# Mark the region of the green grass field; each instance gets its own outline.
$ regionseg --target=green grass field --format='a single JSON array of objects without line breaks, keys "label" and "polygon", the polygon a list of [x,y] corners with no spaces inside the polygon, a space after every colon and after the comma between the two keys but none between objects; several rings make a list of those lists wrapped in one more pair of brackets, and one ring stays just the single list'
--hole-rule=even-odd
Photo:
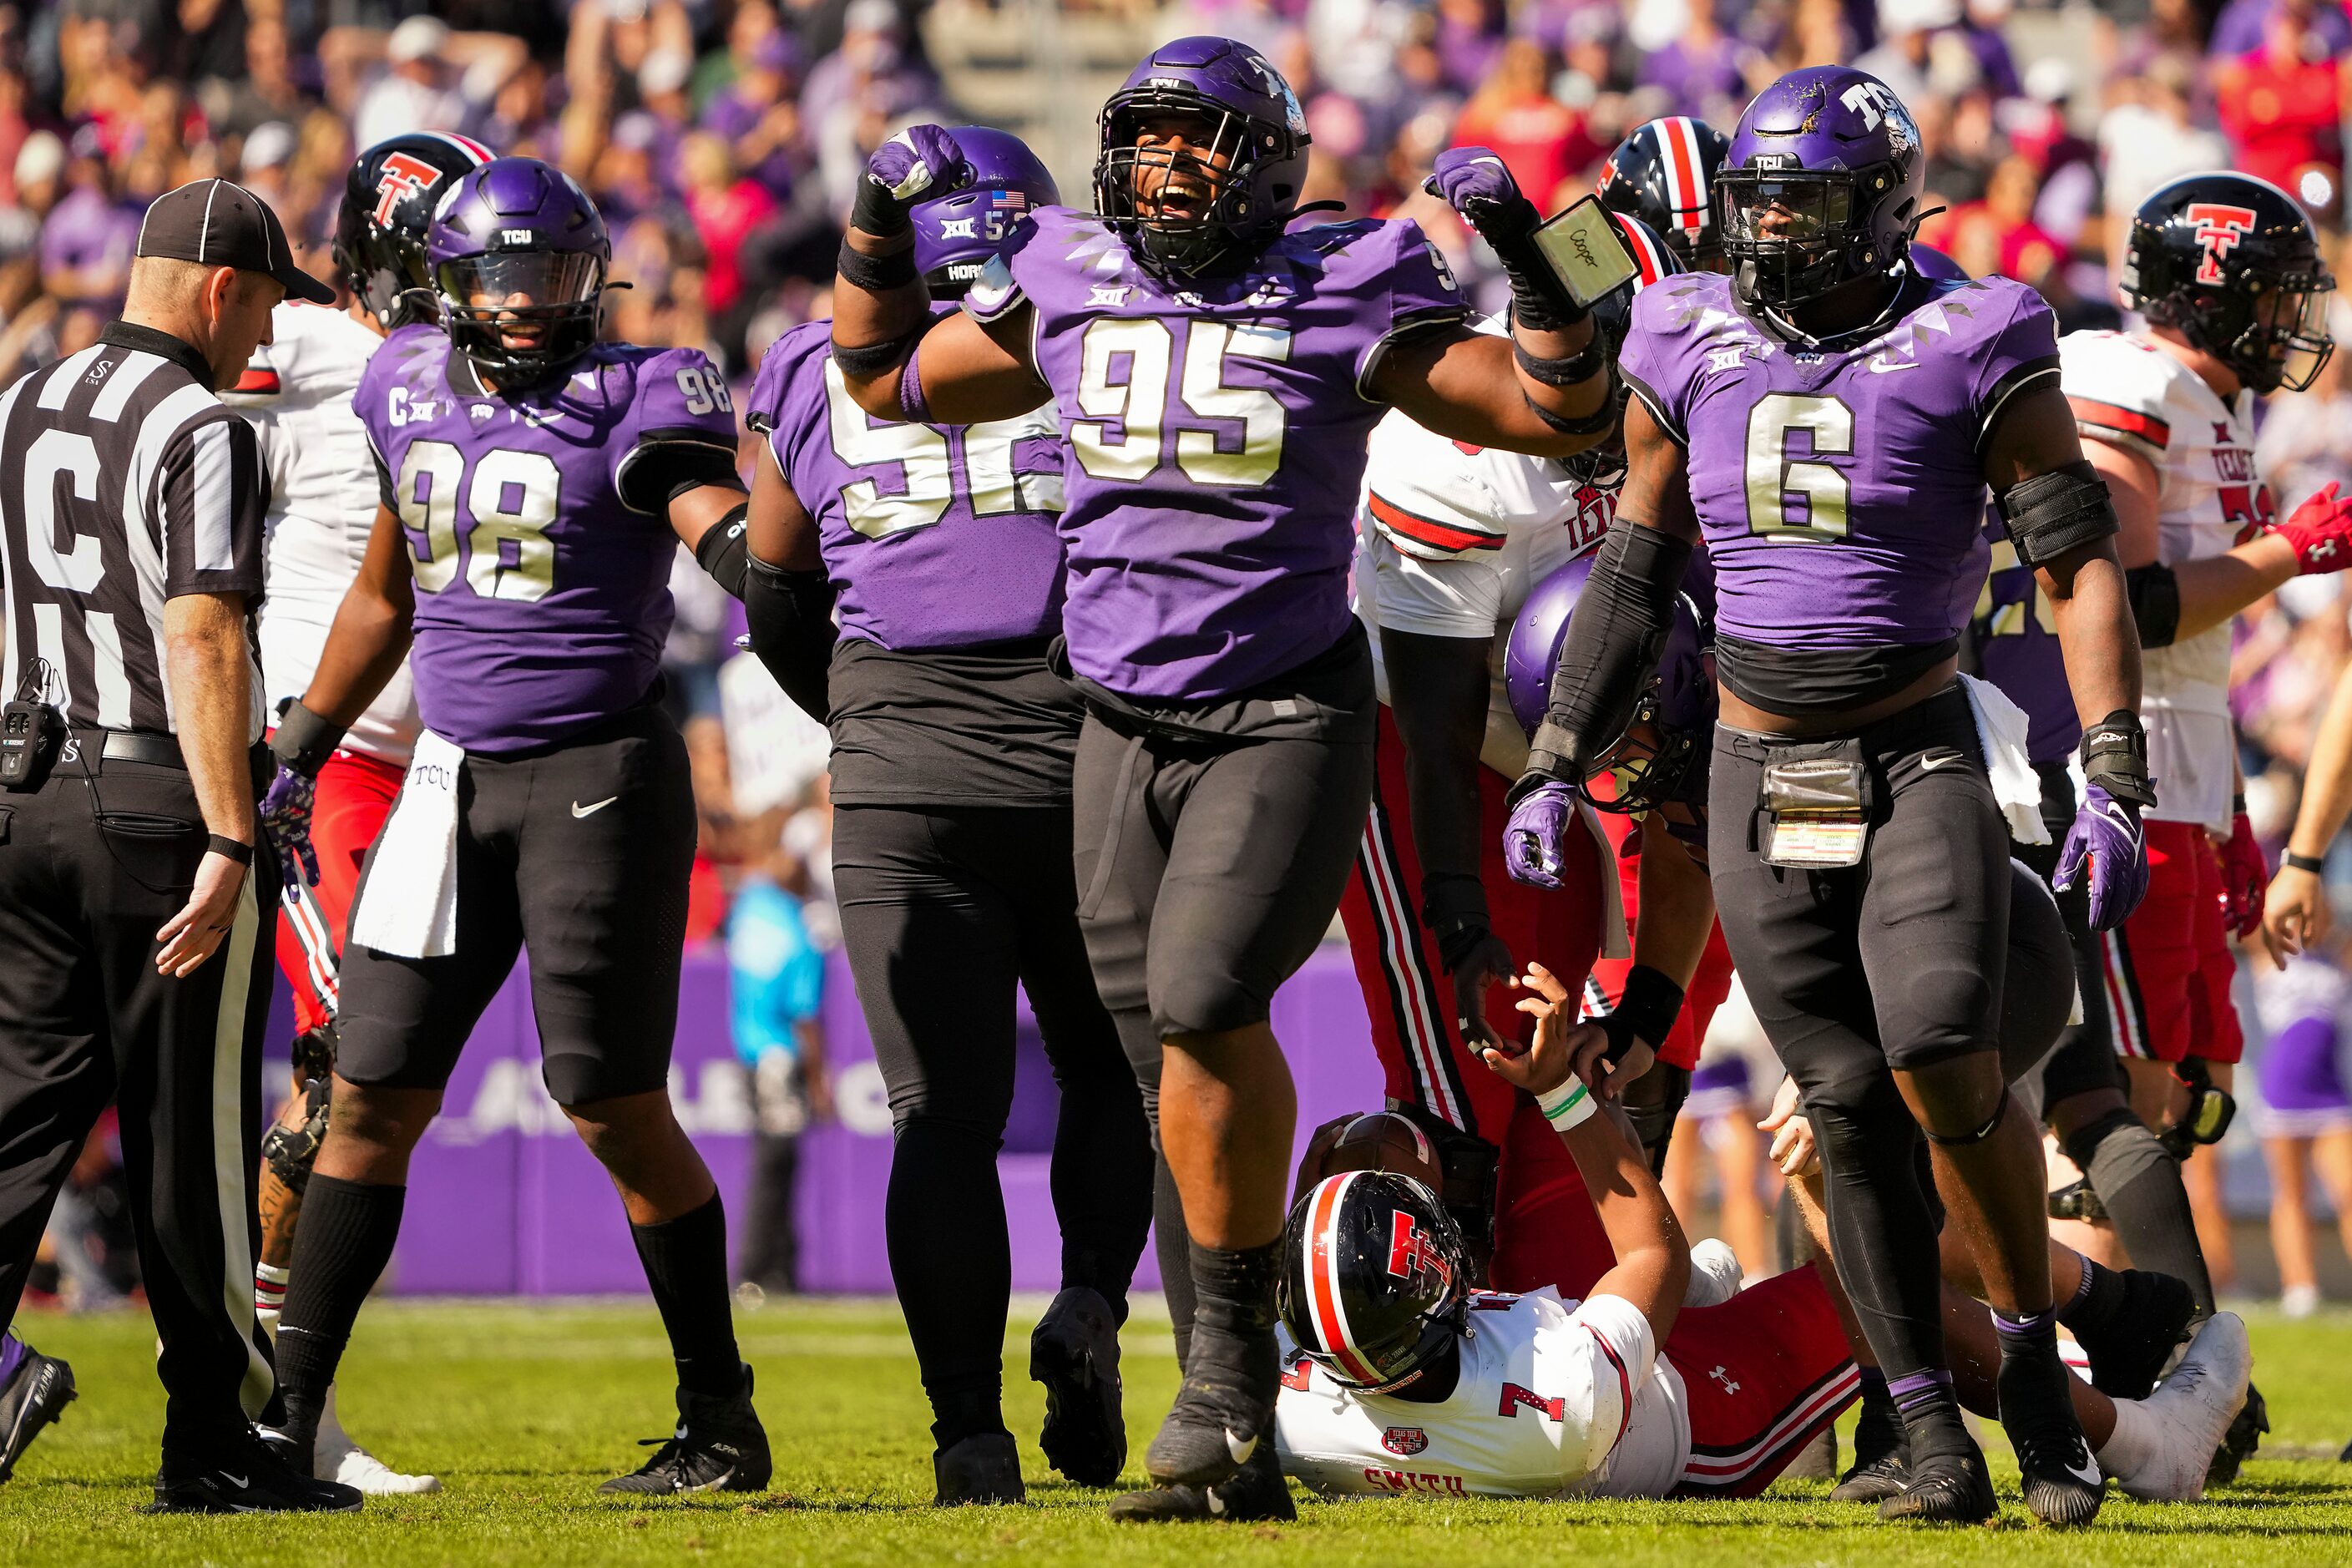
[{"label": "green grass field", "polygon": [[[632,1439],[666,1431],[672,1408],[666,1348],[650,1307],[378,1304],[368,1311],[343,1373],[341,1408],[353,1433],[397,1467],[439,1471],[446,1489],[432,1497],[371,1500],[362,1515],[325,1520],[145,1518],[162,1406],[144,1315],[26,1321],[35,1343],[74,1363],[82,1395],[0,1490],[0,1563],[271,1565],[745,1563],[1123,1563],[1203,1558],[1264,1563],[1710,1564],[1846,1563],[2228,1564],[2239,1568],[2352,1563],[2352,1468],[2331,1458],[2352,1434],[2352,1313],[2300,1323],[2256,1320],[2257,1374],[2272,1403],[2273,1458],[2250,1465],[2244,1482],[2201,1506],[2109,1504],[2095,1531],[2064,1537],[2026,1528],[2003,1445],[1990,1444],[2008,1491],[2000,1526],[1957,1531],[1881,1528],[1864,1509],[1828,1503],[1823,1484],[1790,1482],[1748,1504],[1516,1503],[1402,1499],[1331,1506],[1303,1499],[1296,1525],[1133,1529],[1106,1522],[1103,1493],[1060,1484],[1033,1447],[1041,1400],[1025,1380],[1025,1319],[1008,1343],[1013,1415],[1032,1489],[1027,1509],[931,1510],[927,1415],[896,1309],[886,1301],[774,1305],[740,1319],[777,1460],[776,1491],[767,1498],[635,1504],[594,1496],[597,1482],[638,1461]],[[1138,1452],[1174,1388],[1165,1328],[1140,1324],[1129,1335],[1129,1414]]]}]

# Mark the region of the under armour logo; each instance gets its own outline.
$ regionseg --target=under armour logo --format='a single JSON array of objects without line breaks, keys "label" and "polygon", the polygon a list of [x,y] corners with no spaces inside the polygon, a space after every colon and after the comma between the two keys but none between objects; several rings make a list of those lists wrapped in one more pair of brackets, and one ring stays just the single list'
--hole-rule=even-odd
[{"label": "under armour logo", "polygon": [[1719,1364],[1711,1369],[1707,1375],[1721,1384],[1727,1395],[1737,1395],[1741,1386],[1739,1383],[1728,1375],[1727,1368]]},{"label": "under armour logo", "polygon": [[1706,351],[1707,372],[1739,370],[1743,367],[1744,344],[1735,344],[1725,348]]},{"label": "under armour logo", "polygon": [[1090,285],[1090,294],[1087,302],[1089,307],[1098,306],[1115,308],[1123,307],[1126,296],[1132,291],[1131,286],[1114,286]]},{"label": "under armour logo", "polygon": [[2313,545],[2306,552],[2307,559],[2315,562],[2331,559],[2337,550],[2337,542],[2332,538],[2320,541]]}]

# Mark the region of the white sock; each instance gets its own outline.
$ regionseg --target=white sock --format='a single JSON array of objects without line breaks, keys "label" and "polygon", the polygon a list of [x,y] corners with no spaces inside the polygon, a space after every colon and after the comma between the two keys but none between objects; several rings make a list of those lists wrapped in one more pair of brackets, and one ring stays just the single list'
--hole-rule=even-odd
[{"label": "white sock", "polygon": [[2147,1462],[2159,1445],[2157,1418],[2137,1401],[2113,1400],[2114,1428],[2107,1441],[2094,1451],[2104,1471],[2112,1478],[2136,1472]]}]

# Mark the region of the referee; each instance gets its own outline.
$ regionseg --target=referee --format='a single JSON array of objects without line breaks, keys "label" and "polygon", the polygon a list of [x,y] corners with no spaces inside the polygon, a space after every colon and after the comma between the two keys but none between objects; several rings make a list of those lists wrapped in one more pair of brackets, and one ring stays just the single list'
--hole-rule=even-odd
[{"label": "referee", "polygon": [[255,749],[264,717],[249,622],[262,586],[266,481],[253,429],[214,395],[235,383],[287,295],[331,304],[332,292],[294,268],[280,224],[260,200],[227,181],[203,180],[161,195],[142,220],[124,314],[90,347],[0,391],[0,562],[5,572],[5,658],[0,686],[0,1311],[12,1320],[58,1189],[103,1107],[117,1100],[142,1275],[162,1347],[157,1366],[168,1397],[155,1504],[160,1511],[357,1510],[359,1492],[296,1475],[250,1426],[274,1386],[250,1292],[257,1220],[250,1185],[259,1127],[258,1050],[270,992],[266,914],[277,905],[272,856],[255,857]]}]

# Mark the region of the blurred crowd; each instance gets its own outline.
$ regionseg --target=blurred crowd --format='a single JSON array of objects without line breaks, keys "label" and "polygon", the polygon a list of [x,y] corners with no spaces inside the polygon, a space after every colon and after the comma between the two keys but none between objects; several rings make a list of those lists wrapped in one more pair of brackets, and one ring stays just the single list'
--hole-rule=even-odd
[{"label": "blurred crowd", "polygon": [[[790,325],[824,313],[838,231],[867,152],[902,123],[961,117],[923,41],[988,2],[909,0],[19,0],[0,4],[0,381],[86,345],[119,304],[142,205],[190,177],[236,177],[276,205],[307,267],[330,278],[332,216],[354,151],[395,130],[443,129],[559,163],[590,189],[614,235],[610,335],[644,343],[702,346],[745,389],[762,349]],[[1753,90],[1795,66],[1846,59],[1881,75],[1916,111],[1926,139],[1932,216],[1920,236],[1976,273],[2006,273],[2042,290],[2068,329],[2121,326],[2113,266],[2125,224],[2140,197],[2179,173],[2231,165],[2281,184],[2311,210],[2344,274],[2344,140],[2352,15],[2331,0],[1193,0],[1190,14],[1137,0],[1060,0],[1139,18],[1136,34],[1218,30],[1254,42],[1283,68],[1305,102],[1316,150],[1305,201],[1419,220],[1486,302],[1500,303],[1500,279],[1446,207],[1419,189],[1437,152],[1470,141],[1494,146],[1541,205],[1582,195],[1622,133],[1655,114],[1691,113],[1728,131]],[[806,956],[829,943],[822,738],[727,678],[740,612],[683,560],[669,688],[692,743],[704,825],[694,932],[730,944],[772,1016],[740,1021],[750,1068],[805,1045],[816,1012]],[[2242,623],[2236,669],[2250,805],[2273,859],[2288,828],[2318,717],[2352,650],[2352,603],[2325,576],[2298,579]],[[2280,514],[2352,469],[2352,372],[2341,355],[2316,387],[2270,400],[2259,439]],[[762,1124],[792,1129],[824,1112],[804,1074]],[[2339,844],[2330,870],[2352,904],[2352,852]],[[2337,306],[2337,337],[2352,342],[2352,306]],[[761,1265],[777,1285],[790,1279],[788,1258]],[[97,1299],[114,1288],[76,1263]]]}]

